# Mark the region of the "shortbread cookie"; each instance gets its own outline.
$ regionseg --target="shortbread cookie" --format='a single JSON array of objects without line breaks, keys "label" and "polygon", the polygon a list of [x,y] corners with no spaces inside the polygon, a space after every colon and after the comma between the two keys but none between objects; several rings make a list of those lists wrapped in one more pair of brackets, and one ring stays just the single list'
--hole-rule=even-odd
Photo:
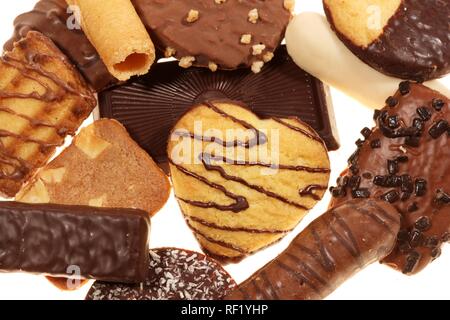
[{"label": "shortbread cookie", "polygon": [[57,146],[62,145],[66,136],[74,134],[83,121],[91,112],[96,105],[96,101],[91,90],[67,59],[49,39],[41,34],[33,31],[28,33],[24,39],[16,43],[13,50],[4,54],[0,59],[0,192],[9,196],[14,196],[20,189],[24,183],[32,177],[36,170],[45,164],[53,154]]},{"label": "shortbread cookie", "polygon": [[392,203],[403,216],[401,230],[396,248],[393,253],[384,260],[385,263],[407,274],[417,273],[440,255],[442,243],[449,241],[450,235],[450,157],[450,99],[422,85],[403,82],[395,95],[387,99],[387,106],[374,114],[377,124],[374,129],[365,128],[361,131],[364,138],[357,141],[358,149],[349,159],[349,169],[338,181],[338,186],[331,189],[334,199],[332,206],[351,198],[376,198]]},{"label": "shortbread cookie", "polygon": [[450,29],[449,25],[450,5],[449,1],[435,0],[324,0],[325,11],[332,26],[342,41],[363,61],[383,73],[400,78],[421,81],[438,78],[450,72]]},{"label": "shortbread cookie", "polygon": [[195,107],[179,120],[172,132],[168,147],[168,153],[172,178],[177,199],[189,225],[206,251],[215,256],[229,258],[241,258],[273,243],[281,238],[294,228],[308,211],[320,200],[327,188],[330,170],[326,147],[318,134],[298,119],[284,119],[274,118],[262,120],[247,109],[234,102],[207,102]]},{"label": "shortbread cookie", "polygon": [[351,200],[331,209],[314,221],[298,235],[287,249],[276,258],[258,271],[224,299],[231,300],[316,300],[325,298],[347,280],[363,268],[386,257],[394,247],[400,226],[400,215],[394,207],[380,200]]},{"label": "shortbread cookie", "polygon": [[219,263],[207,257],[200,253],[174,248],[163,248],[159,249],[152,249],[150,252],[149,274],[146,281],[141,284],[134,285],[118,284],[96,281],[87,295],[86,300],[216,300],[221,299],[232,290],[236,287],[236,283],[226,271],[221,267]]},{"label": "shortbread cookie", "polygon": [[259,72],[265,63],[271,60],[273,53],[282,40],[294,6],[294,0],[274,0],[270,1],[248,0],[243,1],[239,0],[216,1],[212,0],[132,0],[139,14],[159,49],[166,53],[167,57],[173,56],[180,60],[180,67],[199,66],[208,67],[213,71],[219,69],[235,69],[241,67],[251,67],[255,73]]},{"label": "shortbread cookie", "polygon": [[18,201],[33,203],[51,203],[94,206],[101,207],[135,208],[145,210],[151,215],[155,214],[165,203],[168,199],[170,188],[168,179],[152,160],[129,136],[124,127],[114,120],[103,119],[98,121],[81,131],[74,139],[73,143],[48,165],[40,171],[31,183],[27,185],[17,197]]}]

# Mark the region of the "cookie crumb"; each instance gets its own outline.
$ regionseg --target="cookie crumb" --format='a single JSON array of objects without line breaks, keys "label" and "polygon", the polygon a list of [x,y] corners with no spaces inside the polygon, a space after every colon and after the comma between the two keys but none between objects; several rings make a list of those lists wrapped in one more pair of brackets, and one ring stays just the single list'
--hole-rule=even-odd
[{"label": "cookie crumb", "polygon": [[266,46],[262,44],[256,44],[258,45],[253,45],[252,50],[253,48],[253,54],[254,56],[259,55],[261,55],[265,49],[266,47]]},{"label": "cookie crumb", "polygon": [[208,66],[209,68],[212,72],[216,72],[218,68],[218,65],[217,64],[213,62],[209,62]]},{"label": "cookie crumb", "polygon": [[191,56],[184,56],[186,57],[182,57],[179,62],[179,66],[183,68],[187,68],[191,67],[194,61],[195,61],[195,57]]},{"label": "cookie crumb", "polygon": [[259,18],[259,14],[258,9],[255,8],[255,9],[250,10],[248,14],[248,20],[252,23],[256,24]]},{"label": "cookie crumb", "polygon": [[251,67],[252,72],[256,74],[260,73],[262,69],[263,65],[264,67],[264,62],[262,61],[257,61],[253,62],[253,63]]},{"label": "cookie crumb", "polygon": [[274,53],[272,52],[266,52],[263,56],[263,61],[266,63],[270,62],[273,58],[274,57]]},{"label": "cookie crumb", "polygon": [[176,50],[175,49],[171,47],[167,47],[165,51],[164,56],[167,58],[169,58],[175,55],[176,54]]},{"label": "cookie crumb", "polygon": [[199,18],[199,11],[192,9],[191,9],[188,14],[187,18],[186,19],[187,22],[192,23],[198,20]]},{"label": "cookie crumb", "polygon": [[284,0],[284,4],[283,4],[285,9],[291,12],[293,12],[295,7],[295,0]]},{"label": "cookie crumb", "polygon": [[250,34],[244,34],[241,36],[240,43],[245,44],[250,44],[252,40],[252,35]]}]

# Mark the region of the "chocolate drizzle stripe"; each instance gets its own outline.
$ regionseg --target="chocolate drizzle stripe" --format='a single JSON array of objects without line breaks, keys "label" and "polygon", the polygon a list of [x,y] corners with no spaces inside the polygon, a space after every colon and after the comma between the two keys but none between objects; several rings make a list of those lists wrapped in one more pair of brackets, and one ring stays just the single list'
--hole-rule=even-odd
[{"label": "chocolate drizzle stripe", "polygon": [[313,184],[314,185],[310,185],[304,188],[299,191],[299,195],[302,197],[310,197],[315,200],[317,201],[321,200],[321,197],[315,194],[314,191],[315,190],[323,191],[327,190],[327,187],[319,185]]},{"label": "chocolate drizzle stripe", "polygon": [[[297,171],[304,171],[310,173],[329,173],[332,171],[327,168],[316,168],[305,166],[290,165],[276,164],[263,163],[257,162],[253,163],[248,161],[242,161],[238,160],[230,159],[226,157],[220,157],[205,153],[200,156],[200,160],[205,158],[214,160],[215,161],[220,161],[224,163],[239,166],[257,166],[269,168],[273,169]],[[317,185],[313,185],[309,187],[311,187],[314,189],[324,188],[320,190],[326,190],[327,187]]]},{"label": "chocolate drizzle stripe", "polygon": [[254,288],[257,295],[257,296],[261,296],[263,299],[261,300],[269,300],[271,298],[270,295],[268,295],[267,291],[260,288],[257,282],[258,281],[253,281],[252,284]]},{"label": "chocolate drizzle stripe", "polygon": [[[363,208],[359,208],[352,204],[351,203],[350,207],[361,214],[368,216],[370,218],[376,223],[383,227],[391,233],[394,233],[394,229],[393,231],[389,223],[387,223],[381,219],[378,215],[371,212]],[[395,219],[387,214],[387,213],[378,206],[377,206],[370,202],[369,204],[371,208],[373,208],[378,211],[376,212],[378,213],[384,217],[389,217],[388,219],[394,222],[395,222]]]},{"label": "chocolate drizzle stripe", "polygon": [[25,142],[38,144],[42,147],[44,148],[57,147],[61,144],[57,143],[47,143],[47,142],[28,137],[5,130],[1,129],[0,130],[0,138],[7,137],[14,138]]},{"label": "chocolate drizzle stripe", "polygon": [[246,255],[252,253],[244,249],[234,245],[227,242],[222,241],[214,239],[205,234],[193,226],[192,225],[187,219],[186,222],[191,229],[194,230],[197,235],[199,235],[209,242],[216,244],[228,249],[231,249],[242,254]]},{"label": "chocolate drizzle stripe", "polygon": [[215,171],[219,173],[224,179],[233,181],[241,184],[247,187],[260,193],[264,194],[269,197],[273,198],[285,203],[296,207],[305,210],[311,209],[307,207],[294,202],[273,192],[267,190],[263,187],[251,184],[245,180],[239,177],[230,175],[226,173],[224,169],[220,166],[211,165],[206,162],[204,158],[202,158],[202,162],[207,171]]},{"label": "chocolate drizzle stripe", "polygon": [[267,275],[266,271],[264,270],[261,271],[260,276],[261,278],[270,290],[270,294],[269,298],[273,300],[280,300],[275,288]]},{"label": "chocolate drizzle stripe", "polygon": [[[323,250],[319,250],[320,254],[320,255],[316,254],[314,251],[294,241],[292,244],[293,247],[309,255],[321,265],[325,271],[329,272],[333,272],[335,268],[335,263],[329,256],[324,254]],[[315,231],[315,229],[313,235],[313,236],[317,246],[318,241],[319,243],[318,248],[320,249],[322,246],[321,242],[317,240],[317,235]]]},{"label": "chocolate drizzle stripe", "polygon": [[[344,232],[344,235],[342,235],[330,224],[330,229],[335,236],[338,240],[354,258],[358,258],[360,255],[360,251],[356,240],[351,229],[340,215],[332,209],[331,214],[336,220],[336,222],[340,225]],[[357,212],[361,213],[358,209]]]},{"label": "chocolate drizzle stripe", "polygon": [[309,132],[303,129],[292,125],[286,122],[279,118],[272,118],[273,120],[290,129],[300,133],[309,138],[319,142],[323,143],[322,139],[316,135]]},{"label": "chocolate drizzle stripe", "polygon": [[312,267],[302,261],[295,255],[287,251],[285,254],[291,259],[298,265],[307,273],[312,276],[320,283],[324,286],[328,286],[328,282],[312,269]]},{"label": "chocolate drizzle stripe", "polygon": [[279,267],[285,271],[295,279],[302,285],[305,284],[309,286],[315,293],[319,295],[320,294],[320,290],[312,283],[302,275],[298,273],[290,267],[283,263],[284,262],[279,261],[277,264]]},{"label": "chocolate drizzle stripe", "polygon": [[193,221],[201,224],[207,227],[226,231],[243,232],[251,233],[256,234],[261,234],[265,233],[270,234],[286,234],[292,231],[293,231],[293,229],[287,230],[271,230],[255,229],[239,227],[234,227],[220,226],[216,224],[209,222],[194,216],[187,216],[189,219]]}]

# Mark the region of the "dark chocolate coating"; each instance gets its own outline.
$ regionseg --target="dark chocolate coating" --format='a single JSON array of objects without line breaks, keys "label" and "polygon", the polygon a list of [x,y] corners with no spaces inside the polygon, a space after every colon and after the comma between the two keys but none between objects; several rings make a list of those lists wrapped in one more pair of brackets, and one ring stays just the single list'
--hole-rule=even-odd
[{"label": "dark chocolate coating", "polygon": [[[132,0],[133,4],[156,45],[163,53],[167,47],[175,48],[176,52],[175,56],[179,59],[186,56],[192,56],[197,58],[193,65],[207,67],[209,62],[214,62],[222,69],[235,69],[240,67],[251,66],[254,61],[263,61],[262,56],[265,52],[273,52],[281,42],[286,28],[291,16],[290,12],[284,8],[283,0],[262,1],[258,0],[228,0],[218,5],[214,0]],[[190,23],[185,20],[191,9],[199,11],[199,20]],[[252,55],[252,46],[256,44],[264,44],[266,48],[261,55]],[[251,23],[248,19],[249,10],[258,9],[259,17],[257,23]],[[240,43],[241,36],[245,34],[253,35],[250,45]]]},{"label": "dark chocolate coating", "polygon": [[334,30],[349,49],[363,61],[382,73],[399,78],[419,81],[419,82],[438,78],[450,73],[450,2],[446,0],[403,0],[398,10],[389,20],[380,37],[364,48],[353,44],[346,35],[341,33],[335,28],[331,14],[325,5],[325,10]]},{"label": "dark chocolate coating", "polygon": [[69,30],[67,23],[74,19],[67,11],[67,4],[65,0],[42,0],[37,3],[32,11],[20,15],[15,19],[14,24],[15,31],[13,36],[4,46],[5,50],[10,51],[13,47],[13,43],[25,37],[29,30],[38,31],[51,39],[59,48],[75,65],[95,91],[99,91],[118,82],[109,72],[99,56],[96,50],[91,44],[81,29],[77,29]]},{"label": "dark chocolate coating", "polygon": [[339,148],[338,136],[336,128],[333,110],[328,89],[323,83],[298,67],[288,55],[284,46],[276,52],[275,57],[259,75],[247,70],[221,71],[214,73],[206,69],[199,68],[181,69],[176,62],[159,63],[155,65],[149,74],[126,84],[101,92],[99,96],[100,116],[115,119],[121,122],[136,141],[160,164],[167,162],[166,147],[170,131],[180,117],[193,106],[208,100],[219,100],[228,99],[242,102],[259,116],[285,118],[295,116],[308,124],[317,131],[326,144],[329,150],[335,150]]},{"label": "dark chocolate coating", "polygon": [[70,206],[50,204],[33,205],[15,202],[1,202],[0,207],[0,271],[5,272],[26,272],[63,277],[73,275],[68,272],[68,266],[77,266],[83,278],[98,279],[116,282],[140,282],[146,279],[148,271],[148,243],[150,223],[148,214],[142,210],[98,208],[82,206]]},{"label": "dark chocolate coating", "polygon": [[234,288],[236,287],[236,283],[226,271],[215,260],[208,258],[202,254],[182,249],[170,248],[161,248],[150,250],[150,262],[148,266],[148,278],[141,284],[130,285],[122,284],[118,284],[96,281],[86,296],[86,300],[216,300],[221,299]]},{"label": "dark chocolate coating", "polygon": [[448,122],[450,122],[450,100],[441,94],[422,85],[407,82],[403,82],[395,96],[387,100],[388,105],[376,114],[377,125],[366,138],[349,160],[349,169],[339,181],[338,186],[331,191],[335,197],[332,205],[336,205],[354,197],[369,197],[391,202],[403,216],[401,231],[396,248],[383,262],[407,274],[417,273],[433,260],[439,256],[441,244],[447,240],[450,229],[449,203],[446,199],[450,191],[450,144]]},{"label": "dark chocolate coating", "polygon": [[331,293],[340,285],[364,267],[385,257],[393,248],[400,225],[400,216],[394,207],[381,201],[369,200],[353,200],[344,203],[332,209],[314,221],[303,231],[298,235],[284,252],[253,275],[224,299],[229,300],[312,300],[323,299]]}]

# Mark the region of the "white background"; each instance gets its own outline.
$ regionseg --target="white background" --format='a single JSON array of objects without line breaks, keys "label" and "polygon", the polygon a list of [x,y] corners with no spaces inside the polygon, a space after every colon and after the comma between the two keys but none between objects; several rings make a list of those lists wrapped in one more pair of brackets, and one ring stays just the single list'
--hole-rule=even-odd
[{"label": "white background", "polygon": [[[328,299],[449,299],[450,278],[448,272],[450,265],[450,249],[445,246],[442,256],[419,274],[411,277],[405,276],[383,265],[375,264],[362,271],[347,282],[332,294]],[[342,146],[340,150],[330,154],[333,172],[331,183],[335,181],[336,177],[346,166],[346,160],[355,148],[354,141],[358,140],[360,130],[365,126],[372,127],[372,110],[367,109],[352,99],[337,91],[332,90],[333,100]],[[63,292],[53,286],[43,277],[21,274],[0,274],[0,299],[83,299],[89,288],[89,284],[74,292]],[[196,250],[200,250],[199,246],[185,223],[173,196],[166,205],[152,220],[151,247],[173,246]],[[241,282],[281,252],[300,231],[317,216],[325,211],[330,198],[328,193],[325,198],[303,221],[296,230],[279,243],[246,259],[238,264],[225,267],[237,281]],[[2,1],[0,5],[0,45],[9,38],[13,32],[12,24],[14,19],[18,14],[31,10],[34,5],[35,0],[22,0],[18,1]],[[306,11],[316,11],[323,12],[320,0],[297,0],[297,12]],[[450,79],[448,76],[444,81],[450,87]],[[87,123],[93,120],[89,119]]]}]

